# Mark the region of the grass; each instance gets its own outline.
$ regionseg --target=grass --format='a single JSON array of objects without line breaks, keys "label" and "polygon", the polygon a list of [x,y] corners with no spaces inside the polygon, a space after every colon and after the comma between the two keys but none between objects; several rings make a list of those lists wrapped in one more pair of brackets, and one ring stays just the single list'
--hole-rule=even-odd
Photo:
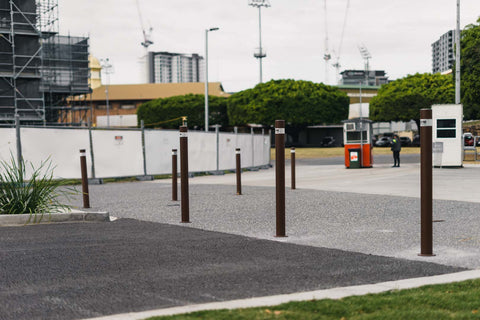
[{"label": "grass", "polygon": [[[334,148],[295,148],[295,155],[296,159],[322,158],[333,157],[343,157],[345,152],[343,147],[338,147]],[[420,147],[403,147],[401,153],[406,154],[420,154]],[[388,148],[373,148],[373,155],[382,155],[386,154],[391,155],[392,151]],[[285,155],[286,159],[290,159],[290,148],[285,148]],[[271,155],[273,161],[275,158],[275,148],[271,148]]]},{"label": "grass", "polygon": [[320,319],[324,320],[381,319],[387,320],[404,319],[414,320],[469,319],[480,319],[480,280],[471,280],[462,282],[440,285],[434,285],[413,289],[387,292],[383,293],[349,297],[337,300],[328,299],[286,303],[277,306],[245,309],[223,310],[204,311],[181,315],[149,318],[149,320],[207,320],[211,319],[220,320],[266,320],[273,319],[277,320],[290,319],[307,320]]}]

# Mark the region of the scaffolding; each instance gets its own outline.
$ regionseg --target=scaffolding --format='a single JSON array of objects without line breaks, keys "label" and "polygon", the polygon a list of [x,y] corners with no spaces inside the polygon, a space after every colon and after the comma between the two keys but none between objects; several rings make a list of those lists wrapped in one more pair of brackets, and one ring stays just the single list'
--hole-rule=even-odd
[{"label": "scaffolding", "polygon": [[90,106],[86,99],[76,98],[74,104],[69,97],[74,96],[85,96],[91,91],[88,85],[89,71],[88,60],[89,42],[87,37],[58,36],[58,0],[2,0],[0,4],[0,123],[12,123],[18,114],[22,123],[50,125],[78,125],[88,123],[87,116]]}]

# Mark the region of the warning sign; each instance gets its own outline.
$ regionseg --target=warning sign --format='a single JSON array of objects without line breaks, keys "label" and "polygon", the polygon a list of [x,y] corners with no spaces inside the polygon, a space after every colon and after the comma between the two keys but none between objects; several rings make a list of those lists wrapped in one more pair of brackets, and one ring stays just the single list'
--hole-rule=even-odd
[{"label": "warning sign", "polygon": [[350,155],[350,161],[354,162],[358,161],[358,152],[351,152]]}]

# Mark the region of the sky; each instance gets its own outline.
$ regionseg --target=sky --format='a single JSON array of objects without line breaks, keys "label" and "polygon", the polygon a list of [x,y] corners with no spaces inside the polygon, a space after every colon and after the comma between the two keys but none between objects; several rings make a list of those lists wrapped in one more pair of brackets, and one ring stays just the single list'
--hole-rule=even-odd
[{"label": "sky", "polygon": [[[369,62],[370,70],[384,70],[391,81],[415,73],[431,72],[431,44],[446,32],[456,27],[456,0],[270,0],[270,7],[262,9],[262,46],[268,55],[263,60],[263,82],[273,79],[293,79],[336,84],[338,79],[336,70],[332,65],[338,59],[341,69],[364,69],[364,61],[359,51],[360,44],[366,47],[372,57]],[[254,87],[259,81],[259,61],[253,57],[254,49],[259,47],[259,24],[258,9],[248,5],[249,0],[138,0],[144,28],[153,27],[151,38],[154,43],[148,50],[205,55],[205,30],[214,27],[221,28],[208,36],[209,82],[221,82],[226,92],[235,92]],[[98,59],[108,59],[113,66],[113,72],[110,76],[110,84],[130,84],[142,82],[142,69],[141,58],[146,53],[140,44],[143,40],[142,28],[137,7],[137,0],[88,0],[76,1],[59,0],[59,28],[61,35],[90,36],[90,53]],[[461,28],[476,22],[480,15],[480,0],[461,0]],[[326,48],[326,42],[332,58],[327,65],[323,58]]]}]

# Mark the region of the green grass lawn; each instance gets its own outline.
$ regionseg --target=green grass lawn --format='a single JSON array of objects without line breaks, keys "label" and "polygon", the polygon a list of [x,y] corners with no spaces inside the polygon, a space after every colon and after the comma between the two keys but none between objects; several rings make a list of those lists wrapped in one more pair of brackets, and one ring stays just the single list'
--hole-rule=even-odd
[{"label": "green grass lawn", "polygon": [[[343,157],[345,152],[343,147],[336,147],[334,148],[296,148],[295,153],[296,159],[321,158],[332,157]],[[420,154],[420,147],[403,147],[401,153],[406,154]],[[391,148],[373,148],[372,155],[392,154]],[[285,155],[286,159],[290,159],[290,148],[285,148]],[[273,161],[275,158],[275,148],[271,148],[271,155]]]},{"label": "green grass lawn", "polygon": [[366,319],[403,320],[474,319],[480,319],[480,280],[470,280],[451,284],[427,286],[415,289],[391,291],[383,293],[349,297],[337,300],[318,300],[288,303],[276,306],[246,309],[203,311],[183,315],[149,318],[149,320],[205,320],[209,319],[222,320],[280,319],[309,320],[313,319],[338,320]]}]

